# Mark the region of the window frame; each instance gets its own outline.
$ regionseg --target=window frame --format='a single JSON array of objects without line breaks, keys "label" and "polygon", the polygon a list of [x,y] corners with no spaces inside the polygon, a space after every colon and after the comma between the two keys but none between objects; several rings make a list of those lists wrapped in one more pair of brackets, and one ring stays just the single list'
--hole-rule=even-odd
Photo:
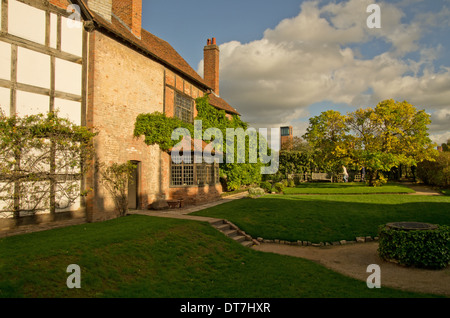
[{"label": "window frame", "polygon": [[[214,186],[220,183],[219,164],[217,163],[184,163],[184,162],[177,164],[171,162],[170,167],[170,172],[169,187],[172,188],[195,187]],[[177,176],[174,175],[174,168],[181,168]],[[192,168],[191,172],[188,173],[193,175],[191,176],[186,176],[186,171],[191,170],[188,168]],[[192,178],[192,182],[185,182],[188,178]],[[174,176],[178,182],[174,183]]]},{"label": "window frame", "polygon": [[[194,123],[194,99],[191,97],[178,91],[175,91],[174,102],[174,117],[178,118],[184,122],[192,124]],[[185,113],[190,113],[189,118],[189,119],[186,118]],[[189,103],[189,106],[186,106],[187,103]]]}]

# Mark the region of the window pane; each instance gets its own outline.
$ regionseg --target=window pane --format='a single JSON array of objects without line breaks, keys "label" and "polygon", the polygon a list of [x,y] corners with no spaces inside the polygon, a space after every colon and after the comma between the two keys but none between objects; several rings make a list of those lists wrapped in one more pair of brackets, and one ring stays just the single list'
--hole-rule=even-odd
[{"label": "window pane", "polygon": [[291,135],[289,133],[289,127],[282,127],[281,130],[281,136],[287,136]]},{"label": "window pane", "polygon": [[184,185],[193,185],[194,183],[194,169],[193,165],[184,165],[183,170],[183,177]]},{"label": "window pane", "polygon": [[181,185],[183,184],[182,173],[182,165],[174,165],[173,163],[171,170],[171,185]]},{"label": "window pane", "polygon": [[193,102],[191,98],[184,96],[180,94],[176,94],[175,105],[175,116],[184,121],[184,122],[193,123]]}]

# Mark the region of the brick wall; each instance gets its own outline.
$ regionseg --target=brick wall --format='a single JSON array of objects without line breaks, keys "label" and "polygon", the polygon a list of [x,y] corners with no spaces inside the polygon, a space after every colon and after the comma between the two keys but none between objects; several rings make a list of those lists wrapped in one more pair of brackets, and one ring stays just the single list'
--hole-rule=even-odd
[{"label": "brick wall", "polygon": [[[194,100],[199,97],[203,97],[204,93],[203,91],[180,76],[175,74],[171,70],[166,70],[165,75],[165,86],[166,84],[165,93],[165,114],[169,117],[173,117],[175,113],[174,109],[175,93],[180,92],[185,94],[194,99]],[[194,106],[194,119],[197,115],[197,110]]]},{"label": "brick wall", "polygon": [[141,37],[142,15],[142,0],[114,0],[112,8],[113,13],[125,23],[130,29],[133,34],[139,38]]},{"label": "brick wall", "polygon": [[49,3],[60,8],[66,9],[69,4],[70,4],[69,1],[65,0],[49,0]]},{"label": "brick wall", "polygon": [[114,0],[88,0],[88,4],[89,8],[98,14],[106,20],[110,22],[111,22],[112,2]]},{"label": "brick wall", "polygon": [[[88,110],[87,121],[89,126],[93,126],[99,133],[95,140],[97,156],[97,161],[108,165],[114,162],[121,163],[129,161],[139,161],[141,166],[139,185],[139,202],[140,208],[147,208],[148,204],[162,195],[161,180],[161,152],[158,146],[147,146],[144,142],[142,137],[138,139],[133,136],[134,124],[137,116],[142,113],[162,112],[164,100],[164,67],[120,43],[95,30],[90,36],[90,49],[96,51],[90,57],[89,69],[88,104]],[[88,178],[89,185],[96,191],[88,197],[87,214],[92,222],[116,217],[115,207],[111,197],[99,183],[99,175],[95,174]]]}]

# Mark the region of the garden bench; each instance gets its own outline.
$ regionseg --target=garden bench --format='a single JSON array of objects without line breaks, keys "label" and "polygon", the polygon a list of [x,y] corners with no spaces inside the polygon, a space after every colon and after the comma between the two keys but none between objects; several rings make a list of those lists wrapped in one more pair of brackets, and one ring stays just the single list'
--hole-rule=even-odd
[{"label": "garden bench", "polygon": [[328,181],[332,182],[332,176],[330,174],[326,173],[312,173],[311,176],[311,180],[314,181]]},{"label": "garden bench", "polygon": [[167,200],[167,205],[168,203],[169,208],[173,209],[174,208],[182,208],[183,206],[183,199],[177,199],[173,200]]}]

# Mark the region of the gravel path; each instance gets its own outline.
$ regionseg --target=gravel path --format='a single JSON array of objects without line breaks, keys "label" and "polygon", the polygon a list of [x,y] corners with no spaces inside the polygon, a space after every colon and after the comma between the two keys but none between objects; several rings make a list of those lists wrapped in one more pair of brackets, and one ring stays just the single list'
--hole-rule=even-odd
[{"label": "gravel path", "polygon": [[328,268],[345,275],[361,280],[366,281],[371,273],[367,273],[367,267],[372,264],[376,264],[380,266],[381,274],[381,287],[386,286],[404,290],[443,295],[450,298],[450,266],[442,270],[430,270],[404,267],[399,265],[383,261],[377,255],[378,242],[371,242],[365,243],[326,247],[310,247],[294,246],[278,244],[263,244],[253,247],[255,250],[299,257],[314,261]]}]

